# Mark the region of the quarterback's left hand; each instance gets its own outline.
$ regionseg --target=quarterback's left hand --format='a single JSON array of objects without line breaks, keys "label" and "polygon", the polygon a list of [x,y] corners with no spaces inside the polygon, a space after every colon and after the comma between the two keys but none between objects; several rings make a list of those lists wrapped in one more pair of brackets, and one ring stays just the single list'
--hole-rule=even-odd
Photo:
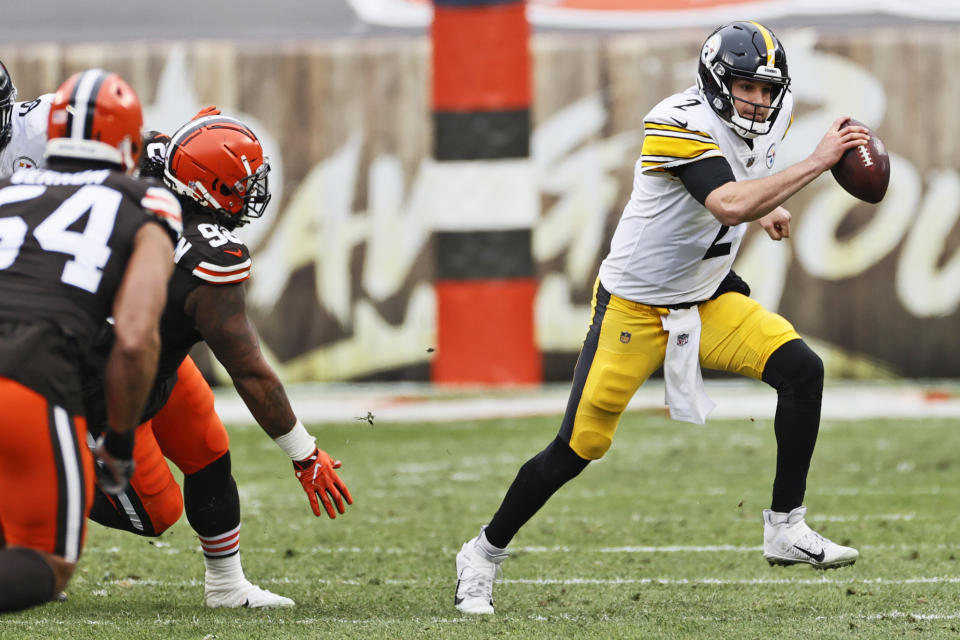
[{"label": "quarterback's left hand", "polygon": [[760,226],[764,229],[771,239],[778,241],[784,238],[790,238],[790,222],[792,217],[788,210],[780,206],[758,220]]},{"label": "quarterback's left hand", "polygon": [[343,500],[352,505],[352,498],[347,488],[334,470],[341,467],[342,463],[337,460],[332,460],[328,454],[317,447],[312,454],[303,460],[293,462],[295,473],[307,494],[314,514],[319,517],[321,513],[319,503],[322,502],[324,508],[331,519],[337,518],[331,499],[336,505],[336,511],[343,515],[345,509]]}]

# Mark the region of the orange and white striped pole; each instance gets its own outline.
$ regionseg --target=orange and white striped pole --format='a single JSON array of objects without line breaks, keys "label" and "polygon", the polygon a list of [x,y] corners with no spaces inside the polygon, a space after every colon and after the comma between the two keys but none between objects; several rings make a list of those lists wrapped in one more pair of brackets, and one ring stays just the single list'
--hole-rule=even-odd
[{"label": "orange and white striped pole", "polygon": [[531,252],[531,231],[539,211],[539,199],[529,155],[531,90],[529,31],[523,0],[435,0],[432,29],[434,162],[430,168],[436,195],[434,220],[436,257],[435,283],[438,308],[438,344],[431,375],[433,382],[456,384],[528,384],[542,381],[542,359],[534,336],[534,300],[537,288]]}]

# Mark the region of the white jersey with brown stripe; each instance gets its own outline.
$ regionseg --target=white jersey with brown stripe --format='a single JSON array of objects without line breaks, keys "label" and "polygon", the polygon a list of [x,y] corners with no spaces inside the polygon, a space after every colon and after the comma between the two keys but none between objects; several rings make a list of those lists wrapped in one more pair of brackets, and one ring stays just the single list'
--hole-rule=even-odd
[{"label": "white jersey with brown stripe", "polygon": [[235,284],[249,279],[251,264],[249,251],[245,244],[229,230],[215,222],[212,218],[202,217],[187,222],[175,249],[175,261],[178,267],[190,272],[193,276],[207,284]]}]

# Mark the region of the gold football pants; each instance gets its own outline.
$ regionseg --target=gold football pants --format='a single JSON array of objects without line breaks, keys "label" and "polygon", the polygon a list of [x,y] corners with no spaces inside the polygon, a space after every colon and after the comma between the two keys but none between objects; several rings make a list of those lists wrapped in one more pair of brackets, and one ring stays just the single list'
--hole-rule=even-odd
[{"label": "gold football pants", "polygon": [[[593,460],[601,458],[610,447],[622,413],[636,391],[664,362],[668,334],[662,327],[660,316],[668,314],[669,309],[629,301],[611,294],[603,288],[598,278],[592,304],[592,322],[576,365],[572,390],[559,435],[582,459]],[[790,323],[780,315],[768,311],[751,298],[735,292],[730,292],[698,305],[701,320],[700,363],[703,368],[734,372],[760,380],[769,356],[786,342],[801,338]]]}]

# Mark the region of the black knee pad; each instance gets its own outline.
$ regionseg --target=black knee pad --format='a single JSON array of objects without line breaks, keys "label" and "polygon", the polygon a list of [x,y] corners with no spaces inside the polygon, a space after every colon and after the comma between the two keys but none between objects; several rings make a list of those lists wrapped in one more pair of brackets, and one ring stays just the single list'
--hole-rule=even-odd
[{"label": "black knee pad", "polygon": [[822,397],[824,370],[822,359],[802,340],[798,339],[786,343],[776,350],[767,361],[762,377],[763,381],[775,388],[780,396],[791,396],[796,402],[820,404]]}]

